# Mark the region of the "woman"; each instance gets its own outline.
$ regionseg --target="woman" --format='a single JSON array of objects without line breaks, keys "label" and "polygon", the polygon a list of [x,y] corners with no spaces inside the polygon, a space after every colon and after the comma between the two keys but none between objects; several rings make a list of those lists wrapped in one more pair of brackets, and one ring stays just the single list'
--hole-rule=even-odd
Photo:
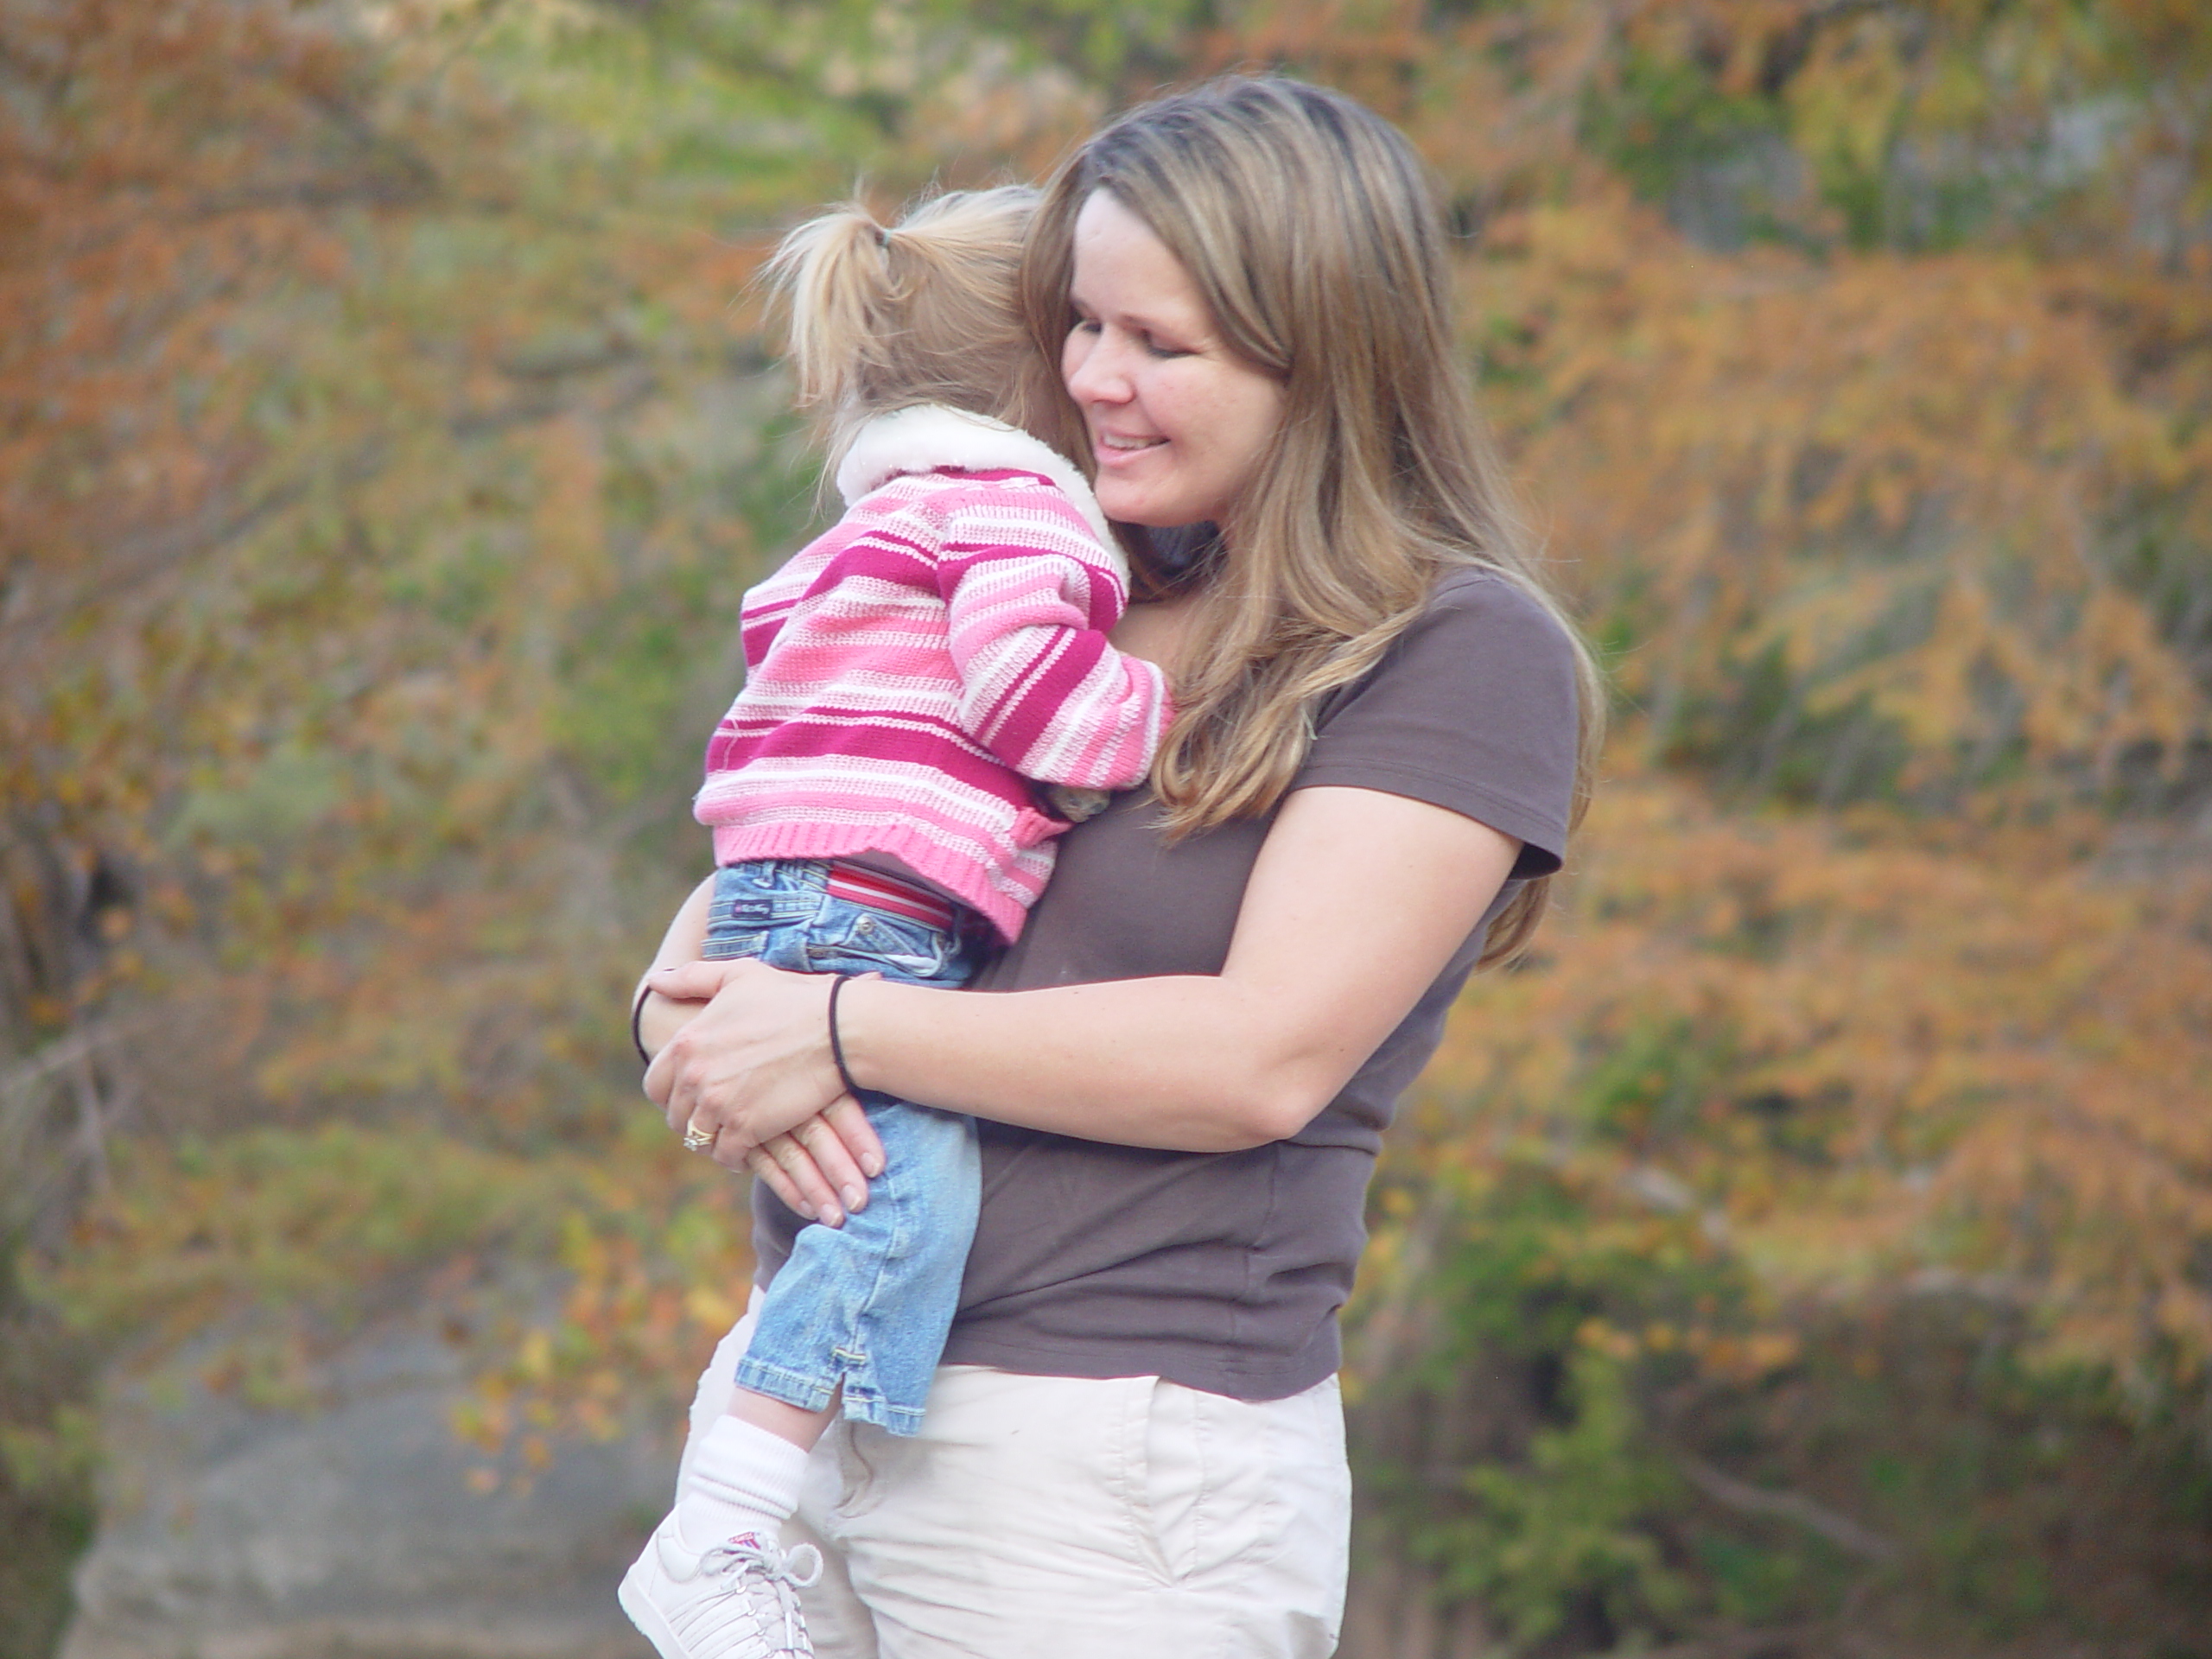
[{"label": "woman", "polygon": [[[1518,543],[1465,388],[1450,321],[1445,233],[1419,163],[1395,130],[1342,96],[1276,79],[1229,79],[1140,107],[1089,141],[1048,186],[1024,275],[1033,330],[1061,372],[1041,379],[1023,423],[1093,461],[1106,515],[1165,535],[1135,549],[1151,600],[1131,609],[1115,641],[1168,668],[1179,708],[1152,783],[1065,836],[1055,876],[1020,941],[966,995],[866,980],[831,985],[743,963],[657,969],[643,1014],[649,1094],[727,1166],[753,1167],[781,1197],[756,1205],[756,1252],[772,1274],[804,1215],[857,1205],[879,1158],[846,1085],[974,1114],[982,1122],[985,1201],[954,1328],[919,1440],[894,1444],[865,1425],[841,1427],[814,1454],[801,1515],[832,1560],[807,1610],[823,1653],[861,1655],[1325,1655],[1335,1645],[1349,1502],[1336,1395],[1337,1320],[1361,1249],[1363,1192],[1395,1098],[1427,1058],[1466,973],[1526,942],[1583,797],[1599,704],[1594,674]],[[679,1033],[674,999],[713,998]]]}]

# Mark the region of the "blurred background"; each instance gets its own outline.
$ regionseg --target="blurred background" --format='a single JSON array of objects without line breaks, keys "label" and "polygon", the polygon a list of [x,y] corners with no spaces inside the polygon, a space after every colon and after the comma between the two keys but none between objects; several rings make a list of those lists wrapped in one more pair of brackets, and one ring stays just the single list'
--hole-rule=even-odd
[{"label": "blurred background", "polygon": [[809,533],[815,477],[747,282],[779,230],[827,200],[1033,176],[1115,108],[1223,67],[1274,66],[1349,90],[1401,124],[1437,172],[1460,243],[1466,354],[1562,582],[1607,658],[1618,700],[1604,787],[1535,957],[1471,988],[1378,1177],[1347,1373],[1360,1494],[1350,1659],[2212,1654],[2212,14],[2169,0],[5,0],[0,29],[0,1656],[118,1653],[631,1653],[605,1590],[665,1492],[682,1402],[746,1283],[742,1195],[643,1106],[621,1020],[630,982],[708,852],[687,811],[701,743],[737,683],[739,594]]}]

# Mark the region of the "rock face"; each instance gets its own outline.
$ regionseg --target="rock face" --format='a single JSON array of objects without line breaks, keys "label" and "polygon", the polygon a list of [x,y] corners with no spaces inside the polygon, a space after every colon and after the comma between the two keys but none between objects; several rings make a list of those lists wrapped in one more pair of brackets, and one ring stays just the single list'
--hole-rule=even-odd
[{"label": "rock face", "polygon": [[605,1445],[556,1444],[550,1467],[487,1495],[470,1483],[475,1459],[453,1435],[448,1414],[462,1384],[459,1357],[432,1332],[401,1326],[358,1338],[327,1370],[327,1408],[308,1415],[255,1410],[211,1393],[196,1381],[190,1358],[112,1390],[103,1420],[106,1465],[99,1534],[76,1573],[77,1611],[62,1659],[651,1659],[651,1649],[618,1611],[614,1585],[669,1500],[676,1449],[639,1437]]}]

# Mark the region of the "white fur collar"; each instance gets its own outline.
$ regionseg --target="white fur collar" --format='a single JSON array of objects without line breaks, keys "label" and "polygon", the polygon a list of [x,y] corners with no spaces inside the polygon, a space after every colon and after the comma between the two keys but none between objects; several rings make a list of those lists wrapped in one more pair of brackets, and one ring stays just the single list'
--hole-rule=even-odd
[{"label": "white fur collar", "polygon": [[894,476],[950,467],[965,469],[1015,468],[1044,475],[1058,485],[1084,515],[1125,582],[1128,577],[1125,556],[1096,502],[1093,490],[1074,465],[1033,435],[1001,422],[943,405],[914,406],[870,420],[861,430],[839,464],[835,483],[849,506]]}]

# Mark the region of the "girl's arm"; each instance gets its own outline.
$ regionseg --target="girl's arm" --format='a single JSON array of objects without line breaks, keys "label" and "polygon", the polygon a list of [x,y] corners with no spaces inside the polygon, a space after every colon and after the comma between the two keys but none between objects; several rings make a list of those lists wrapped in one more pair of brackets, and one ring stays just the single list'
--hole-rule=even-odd
[{"label": "girl's arm", "polygon": [[[835,1095],[803,1122],[726,1154],[717,1137],[715,1160],[731,1168],[749,1167],[769,1181],[784,1200],[809,1218],[842,1225],[842,1209],[859,1210],[867,1203],[867,1179],[883,1169],[882,1147],[860,1105],[835,1084]],[[694,889],[673,917],[654,959],[633,995],[634,1029],[645,1053],[656,1058],[675,1035],[699,1016],[709,1005],[705,999],[668,995],[659,987],[667,969],[688,964],[712,968],[698,961],[705,941],[714,880],[711,874]],[[670,1127],[682,1133],[690,1122],[672,1117]]]},{"label": "girl's arm", "polygon": [[[1007,539],[1019,525],[981,505],[948,514],[939,574],[947,613],[949,651],[960,681],[958,718],[967,732],[1017,773],[1043,782],[1113,791],[1143,781],[1173,712],[1165,674],[1155,663],[1117,648],[1108,636],[1125,612],[1124,587],[1095,545],[1096,561],[1077,556],[1063,544],[1021,544]],[[1055,543],[1068,540],[1065,525]]]},{"label": "girl's arm", "polygon": [[[1252,873],[1220,976],[1161,977],[1001,994],[950,993],[873,980],[849,983],[839,1001],[839,1032],[849,1070],[861,1086],[1012,1124],[1126,1145],[1210,1151],[1246,1148],[1295,1134],[1324,1108],[1413,1007],[1463,943],[1511,870],[1519,843],[1477,821],[1423,802],[1365,789],[1317,786],[1293,793],[1277,815]],[[671,1040],[646,1076],[647,1093],[667,1107],[671,1122],[715,1125],[721,1161],[817,1113],[840,1088],[828,1043],[826,983],[746,963],[683,969],[666,982],[683,995],[714,994],[708,1008]]]}]

